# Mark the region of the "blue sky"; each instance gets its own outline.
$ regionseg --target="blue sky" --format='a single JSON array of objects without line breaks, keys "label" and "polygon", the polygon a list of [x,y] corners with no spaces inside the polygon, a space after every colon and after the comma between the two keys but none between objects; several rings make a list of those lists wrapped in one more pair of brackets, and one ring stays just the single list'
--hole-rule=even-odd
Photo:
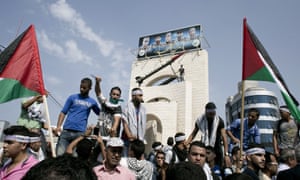
[{"label": "blue sky", "polygon": [[[6,46],[31,24],[35,25],[38,40],[45,86],[60,103],[64,104],[67,97],[71,94],[79,92],[79,83],[81,78],[94,74],[103,77],[102,88],[106,96],[110,88],[117,85],[123,89],[123,98],[127,100],[131,65],[135,58],[134,51],[137,47],[140,36],[157,33],[198,24],[202,25],[205,37],[211,48],[207,48],[209,59],[209,99],[217,104],[219,114],[225,118],[224,105],[228,96],[236,94],[237,90],[237,83],[241,80],[242,62],[242,21],[245,16],[249,24],[262,43],[283,76],[289,88],[299,101],[300,87],[298,77],[298,70],[300,66],[299,56],[300,28],[300,1],[293,0],[283,1],[266,1],[256,0],[248,1],[244,0],[212,1],[188,0],[184,1],[174,0],[158,1],[160,0],[144,1],[138,0],[122,1],[112,0],[108,1],[88,0],[56,0],[47,1],[39,0],[3,0],[0,6],[0,44]],[[8,120],[14,125],[20,113],[20,99],[0,105],[0,120]],[[48,102],[51,122],[55,125],[61,108],[48,97]],[[276,85],[268,83],[263,83],[260,85],[274,91],[280,98],[280,104],[283,103]],[[90,122],[95,123],[96,116],[90,116]],[[95,97],[93,90],[90,96]]]}]

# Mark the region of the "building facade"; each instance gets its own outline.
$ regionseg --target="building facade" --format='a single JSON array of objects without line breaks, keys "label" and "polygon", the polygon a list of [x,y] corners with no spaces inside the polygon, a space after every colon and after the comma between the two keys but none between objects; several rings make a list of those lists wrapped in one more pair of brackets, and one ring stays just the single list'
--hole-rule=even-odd
[{"label": "building facade", "polygon": [[[260,114],[259,119],[257,122],[260,131],[262,144],[268,151],[273,152],[272,138],[274,123],[280,118],[278,101],[277,98],[273,92],[260,87],[256,81],[245,81],[244,106],[244,117],[247,117],[247,113],[250,108],[255,108],[259,110]],[[239,87],[239,92],[234,96],[229,97],[226,104],[226,121],[228,125],[234,120],[240,118],[241,106],[241,95],[242,90],[240,85]]]}]

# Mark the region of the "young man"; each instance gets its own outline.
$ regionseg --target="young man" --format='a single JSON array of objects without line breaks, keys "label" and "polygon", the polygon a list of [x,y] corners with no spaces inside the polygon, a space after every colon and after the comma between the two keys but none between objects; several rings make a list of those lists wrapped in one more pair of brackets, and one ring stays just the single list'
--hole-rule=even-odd
[{"label": "young man", "polygon": [[23,100],[21,106],[21,112],[18,120],[17,121],[17,125],[25,126],[27,128],[31,131],[40,134],[41,141],[41,145],[43,156],[45,156],[46,158],[47,152],[47,144],[45,136],[43,131],[41,130],[43,129],[47,130],[48,129],[48,125],[46,122],[46,113],[45,104],[44,104],[42,95],[37,95]]},{"label": "young man", "polygon": [[151,180],[153,175],[153,165],[151,162],[144,159],[145,145],[142,140],[137,139],[132,141],[131,141],[129,146],[128,157],[122,158],[121,162],[119,163],[123,166],[126,167],[136,174],[136,179],[141,180]]},{"label": "young man", "polygon": [[29,169],[39,162],[38,160],[37,160],[32,156],[27,153],[27,149],[29,142],[30,144],[30,139],[28,135],[29,131],[26,127],[22,126],[11,126],[3,131],[5,136],[4,139],[3,150],[4,156],[9,158],[4,164],[0,171],[0,179],[3,180],[17,180],[22,178],[26,173]]},{"label": "young man", "polygon": [[43,99],[42,95],[36,95],[38,96],[31,97],[26,99],[22,101],[22,103],[21,107],[22,107],[20,116],[18,120],[17,121],[17,125],[21,125],[24,126],[30,130],[38,132],[40,132],[41,127],[42,128],[48,128],[45,122],[46,121],[45,116],[45,108],[43,103]]},{"label": "young man", "polygon": [[115,179],[122,180],[134,180],[136,179],[135,174],[125,167],[120,166],[120,162],[123,149],[124,145],[124,142],[119,138],[115,137],[111,137],[107,142],[106,147],[106,154],[105,156],[106,158],[103,165],[100,165],[93,168],[94,171],[99,180]]},{"label": "young man", "polygon": [[206,162],[207,155],[206,153],[206,149],[205,144],[199,141],[195,141],[190,144],[188,155],[188,161],[201,167],[205,173],[207,179],[211,180],[214,179],[218,179],[218,177],[214,175],[209,166]]},{"label": "young man", "polygon": [[[260,135],[259,129],[256,123],[256,122],[259,118],[259,112],[257,109],[253,108],[248,111],[247,119],[246,117],[244,120],[243,139],[243,149],[247,149],[248,148],[248,144],[252,141],[251,140],[255,141],[252,143],[261,144]],[[241,119],[236,119],[236,120],[232,122],[226,131],[228,136],[231,138],[230,149],[230,151],[235,144],[239,145],[240,141],[240,133]]]},{"label": "young man", "polygon": [[222,179],[222,172],[220,166],[216,164],[215,160],[216,158],[216,154],[213,147],[209,146],[206,146],[206,161],[210,168],[213,173],[221,179]]},{"label": "young man", "polygon": [[124,100],[120,99],[121,95],[121,90],[118,86],[111,88],[109,96],[109,100],[105,98],[101,91],[100,82],[101,84],[101,78],[99,77],[95,77],[96,82],[95,87],[95,92],[99,102],[101,105],[101,110],[99,118],[100,127],[100,131],[101,137],[102,135],[104,139],[110,137],[108,136],[115,137],[119,137],[120,135],[120,121],[122,113],[121,105],[120,102]]},{"label": "young man", "polygon": [[122,139],[124,140],[125,144],[125,148],[126,148],[124,152],[126,156],[128,154],[128,150],[129,142],[135,139],[140,139],[138,140],[144,141],[146,130],[146,110],[142,103],[143,101],[143,93],[142,89],[138,88],[133,88],[131,92],[132,98],[130,102],[129,101],[123,112],[122,121],[124,129],[124,131],[122,135]]},{"label": "young man", "polygon": [[154,176],[153,179],[162,180],[166,180],[166,173],[168,166],[168,165],[165,161],[165,153],[162,151],[158,151],[155,156],[154,172],[153,175]]},{"label": "young man", "polygon": [[172,150],[172,154],[171,159],[169,163],[171,165],[173,165],[180,162],[185,161],[186,161],[188,153],[187,151],[187,147],[184,143],[186,139],[185,133],[179,132],[177,133],[176,133],[174,138],[175,140],[175,145]]},{"label": "young man", "polygon": [[294,148],[295,145],[297,145],[298,129],[297,125],[295,121],[291,116],[291,114],[287,106],[281,106],[279,110],[280,110],[281,119],[276,122],[273,131],[273,145],[274,151],[276,156],[279,157],[281,149],[282,150],[288,148]]},{"label": "young man", "polygon": [[30,143],[28,148],[28,152],[29,154],[34,156],[37,160],[41,161],[45,159],[45,155],[44,154],[42,151],[41,146],[41,135],[37,133],[33,132],[30,132],[29,134],[30,138]]},{"label": "young man", "polygon": [[162,151],[163,147],[162,143],[157,141],[156,141],[152,143],[152,150],[149,154],[147,158],[147,160],[154,164],[155,164],[155,158],[156,154],[158,151]]},{"label": "young man", "polygon": [[[84,134],[87,128],[88,118],[91,110],[95,111],[95,114],[99,115],[100,109],[97,103],[93,98],[89,97],[89,92],[92,86],[92,82],[90,78],[85,78],[81,80],[80,89],[80,93],[69,96],[63,108],[58,117],[57,126],[55,130],[55,134],[60,136],[59,137],[56,148],[56,155],[62,155],[65,151],[68,145],[75,139],[79,136]],[[67,116],[63,128],[62,132],[62,125],[64,121],[66,114]]]},{"label": "young man", "polygon": [[187,145],[192,141],[198,132],[200,130],[202,134],[201,138],[201,142],[203,142],[206,146],[210,146],[214,147],[217,156],[216,159],[216,163],[220,166],[222,167],[223,158],[224,156],[225,163],[225,167],[230,167],[230,160],[228,150],[228,146],[227,139],[224,122],[216,113],[216,105],[212,102],[210,102],[206,104],[205,109],[205,114],[197,118],[194,129],[185,143]]},{"label": "young man", "polygon": [[259,174],[259,178],[265,180],[272,180],[272,178],[276,175],[278,167],[278,163],[275,155],[269,152],[266,152],[265,157],[265,166]]},{"label": "young man", "polygon": [[258,175],[259,171],[263,169],[265,166],[265,149],[261,145],[255,144],[250,144],[248,150],[246,150],[246,152],[247,168],[243,171],[243,175],[244,174],[251,176],[253,180],[259,180],[259,176]]},{"label": "young man", "polygon": [[[228,173],[238,173],[243,171],[245,167],[245,156],[244,152],[241,156],[241,151],[239,147],[237,146],[236,146],[232,148],[231,153],[231,161],[232,159],[231,165],[232,163],[231,169],[233,171]],[[226,174],[225,175],[226,177]]]}]

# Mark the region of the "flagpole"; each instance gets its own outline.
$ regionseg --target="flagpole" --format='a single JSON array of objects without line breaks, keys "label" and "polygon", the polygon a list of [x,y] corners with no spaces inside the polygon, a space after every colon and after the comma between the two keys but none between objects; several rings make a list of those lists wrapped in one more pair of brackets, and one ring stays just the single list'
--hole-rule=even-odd
[{"label": "flagpole", "polygon": [[49,136],[50,140],[50,143],[52,155],[54,157],[56,157],[55,149],[54,144],[52,129],[51,124],[49,113],[47,100],[46,95],[43,95],[43,101],[45,105],[46,120],[48,127]]},{"label": "flagpole", "polygon": [[[243,140],[244,124],[244,106],[245,102],[244,104],[245,98],[244,100],[245,89],[244,91],[245,84],[245,80],[242,80],[242,86],[241,84],[242,88],[241,86],[242,91],[241,98],[241,107],[240,116],[241,114],[240,119],[240,155],[239,160],[243,159],[242,158],[243,150]],[[242,167],[238,167],[238,171],[240,172],[241,168]]]}]

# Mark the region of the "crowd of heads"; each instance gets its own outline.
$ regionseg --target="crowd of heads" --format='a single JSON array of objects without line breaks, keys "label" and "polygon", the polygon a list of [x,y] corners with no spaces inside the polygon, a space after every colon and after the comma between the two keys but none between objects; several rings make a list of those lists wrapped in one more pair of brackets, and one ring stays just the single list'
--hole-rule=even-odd
[{"label": "crowd of heads", "polygon": [[[187,147],[184,143],[186,139],[185,133],[179,132],[173,137],[169,137],[165,145],[157,141],[152,144],[152,148],[155,153],[154,165],[158,172],[165,171],[165,179],[186,179],[187,176],[190,179],[206,179],[205,164],[209,164],[215,160],[216,156],[215,149],[211,146],[206,146],[203,142],[196,140],[191,142]],[[53,158],[47,158],[31,168],[23,178],[25,180],[29,179],[33,180],[37,179],[42,180],[67,179],[95,179],[96,177],[89,163],[84,163],[84,159],[90,158],[97,143],[93,140],[89,138],[84,138],[76,145],[76,151],[78,158],[67,154]],[[259,144],[249,144],[248,148],[243,151],[237,146],[232,149],[231,154],[232,165],[234,165],[242,171],[243,168],[249,168],[254,171],[258,170],[265,174],[267,174],[271,177],[276,176],[278,168],[278,164],[283,163],[293,167],[300,161],[300,152],[299,148],[295,149],[285,149],[280,152],[280,157],[276,157],[274,153],[265,151],[264,147]],[[4,154],[9,157],[16,157],[21,152],[25,152],[28,147],[36,151],[40,147],[39,134],[31,132],[26,128],[22,126],[12,126],[4,130],[5,138]],[[119,165],[121,160],[124,148],[124,143],[120,138],[114,137],[106,142],[105,151],[105,167],[113,169]],[[166,164],[165,161],[167,152],[163,148],[168,145],[176,149],[187,153],[185,154],[186,160],[171,164]],[[145,143],[138,139],[130,142],[128,156],[140,160],[145,157]],[[225,177],[223,168],[221,175],[224,179],[249,179],[250,176],[244,173],[240,174],[233,171]],[[173,145],[175,139],[175,145]],[[47,175],[45,178],[45,172]]]},{"label": "crowd of heads", "polygon": [[[159,141],[155,141],[151,144],[152,149],[150,153],[146,152],[146,148],[144,136],[145,131],[139,131],[142,126],[136,127],[136,134],[127,134],[127,139],[120,135],[113,134],[107,139],[102,139],[101,133],[92,134],[92,128],[83,133],[78,130],[66,128],[62,133],[76,134],[69,143],[64,154],[60,154],[56,157],[48,157],[43,160],[32,160],[30,166],[27,167],[28,173],[24,173],[23,180],[29,179],[34,180],[75,179],[104,179],[118,176],[113,172],[119,172],[119,176],[134,177],[141,179],[203,179],[246,179],[280,176],[281,165],[285,165],[289,169],[295,168],[300,161],[300,146],[285,148],[279,148],[279,154],[267,151],[259,142],[258,134],[253,133],[257,128],[256,122],[260,116],[260,112],[254,108],[248,110],[245,120],[248,129],[244,129],[246,135],[253,135],[254,142],[247,141],[248,136],[241,145],[239,137],[234,132],[241,127],[241,119],[237,119],[226,129],[221,118],[217,116],[216,105],[212,102],[208,102],[205,106],[204,114],[197,118],[194,129],[189,136],[182,132],[178,132],[168,138],[165,144]],[[16,162],[26,164],[31,156],[37,156],[42,146],[42,137],[39,131],[35,132],[24,126],[16,125],[3,130],[4,136],[3,154],[8,163],[2,165],[4,169]],[[123,129],[129,128],[131,116],[144,117],[138,121],[145,120],[145,112],[142,112],[143,92],[141,88],[132,88],[131,97],[132,108],[129,112],[135,111],[135,113],[125,116],[123,112],[111,111],[113,118],[117,117],[121,119],[118,123],[124,123]],[[113,108],[118,107],[122,90],[116,86],[110,89],[109,100]],[[87,98],[93,82],[88,78],[81,79],[79,98]],[[281,106],[280,111],[284,123],[290,120],[290,110],[285,106]],[[226,138],[230,138],[237,143],[229,149]],[[99,85],[100,79],[96,83],[99,89],[94,88],[97,96],[102,96]],[[94,100],[89,101],[95,103],[94,112],[99,115],[100,110]],[[201,133],[201,140],[193,140],[200,129]],[[87,109],[87,118],[91,109]],[[59,116],[63,121],[65,116]],[[115,120],[111,122],[111,129]],[[78,103],[84,105],[90,103]]]}]

